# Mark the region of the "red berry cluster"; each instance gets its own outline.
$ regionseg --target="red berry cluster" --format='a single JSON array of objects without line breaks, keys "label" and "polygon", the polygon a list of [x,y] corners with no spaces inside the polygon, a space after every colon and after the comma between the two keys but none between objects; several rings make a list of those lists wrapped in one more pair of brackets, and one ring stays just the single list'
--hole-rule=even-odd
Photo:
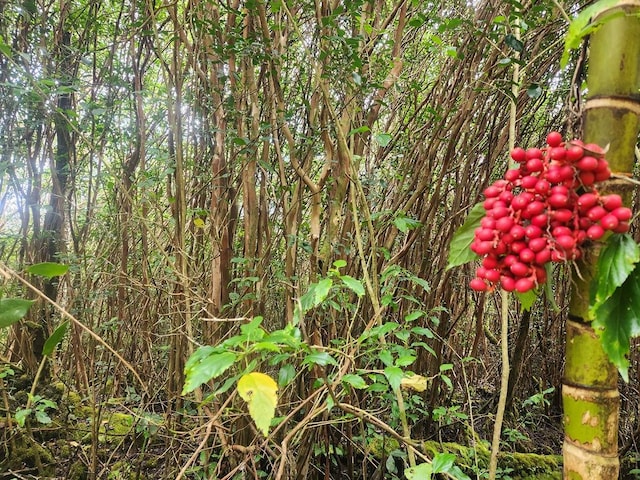
[{"label": "red berry cluster", "polygon": [[619,195],[600,195],[593,184],[610,178],[611,173],[602,148],[595,144],[585,144],[579,140],[564,142],[560,133],[552,131],[547,137],[547,147],[543,149],[533,148],[513,148],[510,156],[520,164],[519,168],[507,171],[503,179],[498,180],[483,191],[486,198],[483,204],[486,213],[475,233],[471,249],[482,258],[482,262],[469,286],[476,291],[491,289],[498,284],[506,291],[527,292],[546,281],[545,263],[578,259],[581,254],[580,246],[588,239],[597,241],[608,230],[618,233],[628,232],[632,211],[623,206]]}]

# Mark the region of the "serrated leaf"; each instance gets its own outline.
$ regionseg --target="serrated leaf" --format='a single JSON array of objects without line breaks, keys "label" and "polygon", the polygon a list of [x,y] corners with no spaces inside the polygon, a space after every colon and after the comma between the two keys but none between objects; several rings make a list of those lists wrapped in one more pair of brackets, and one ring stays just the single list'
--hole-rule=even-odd
[{"label": "serrated leaf", "polygon": [[66,321],[59,325],[56,329],[49,337],[46,341],[43,347],[42,354],[45,356],[50,356],[53,352],[58,344],[62,341],[66,333],[69,322],[70,321]]},{"label": "serrated leaf", "polygon": [[44,262],[36,264],[27,267],[26,271],[31,274],[40,276],[45,277],[50,279],[57,276],[61,276],[68,272],[69,267],[70,266],[52,262]]},{"label": "serrated leaf", "polygon": [[[624,12],[615,12],[606,16],[599,15],[604,11],[618,4],[620,0],[600,0],[589,7],[582,10],[578,16],[571,21],[565,39],[564,51],[560,63],[562,69],[568,64],[570,50],[579,48],[583,38],[598,29],[604,23],[612,18],[620,15],[624,15]],[[599,17],[597,22],[590,22],[594,17]]]},{"label": "serrated leaf", "polygon": [[593,316],[602,303],[606,301],[617,288],[622,285],[640,260],[640,247],[629,234],[622,235],[612,235],[600,253],[597,263],[597,273],[593,280],[591,291],[590,308],[590,314]]},{"label": "serrated leaf", "polygon": [[221,353],[212,353],[199,359],[199,361],[191,363],[187,362],[185,369],[185,383],[182,391],[182,395],[189,393],[213,378],[218,377],[234,364],[236,358],[236,354],[232,352],[223,352]]},{"label": "serrated leaf", "polygon": [[22,409],[15,412],[14,418],[20,427],[24,427],[27,417],[32,413],[32,409],[30,408],[28,409]]},{"label": "serrated leaf", "polygon": [[27,313],[34,301],[17,298],[5,298],[0,300],[0,328],[7,327],[21,320]]},{"label": "serrated leaf", "polygon": [[521,305],[524,310],[530,310],[537,298],[539,293],[537,289],[533,289],[523,293],[515,292],[518,299]]},{"label": "serrated leaf", "polygon": [[378,354],[378,358],[382,361],[384,365],[388,366],[392,366],[393,364],[393,357],[391,353],[387,350],[383,350]]},{"label": "serrated leaf", "polygon": [[360,375],[354,374],[345,374],[342,379],[342,381],[348,384],[357,389],[364,389],[368,386],[366,382]]},{"label": "serrated leaf", "polygon": [[389,366],[384,369],[384,374],[393,390],[397,390],[400,387],[402,379],[405,376],[401,368],[394,366]]},{"label": "serrated leaf", "polygon": [[275,410],[278,399],[277,393],[278,387],[276,383],[270,376],[260,372],[252,372],[242,376],[238,382],[237,389],[240,396],[248,403],[250,415],[254,421],[258,429],[262,432],[267,437],[270,424],[275,415]]},{"label": "serrated leaf", "polygon": [[478,258],[478,257],[470,248],[474,238],[475,229],[479,227],[481,220],[486,213],[482,203],[477,203],[471,210],[464,223],[455,233],[451,241],[447,266],[446,270],[465,264]]},{"label": "serrated leaf", "polygon": [[345,286],[355,293],[358,297],[364,296],[365,290],[360,280],[354,278],[348,275],[343,275],[339,278],[344,282]]},{"label": "serrated leaf", "polygon": [[640,268],[635,268],[628,276],[622,285],[612,292],[610,296],[595,309],[595,317],[592,324],[600,338],[602,346],[611,361],[618,369],[624,380],[628,383],[628,372],[629,362],[628,357],[630,349],[630,338],[640,336]]},{"label": "serrated leaf", "polygon": [[431,480],[433,471],[432,465],[428,463],[424,463],[405,469],[404,473],[407,480]]}]

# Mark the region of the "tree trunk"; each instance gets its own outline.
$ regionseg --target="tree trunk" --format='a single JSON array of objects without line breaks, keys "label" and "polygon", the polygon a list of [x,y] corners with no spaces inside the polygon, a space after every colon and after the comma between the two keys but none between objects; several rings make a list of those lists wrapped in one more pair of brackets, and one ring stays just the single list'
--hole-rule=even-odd
[{"label": "tree trunk", "polygon": [[[601,346],[589,319],[589,284],[595,273],[598,250],[595,246],[585,254],[572,276],[573,288],[570,303],[570,317],[567,323],[566,363],[562,394],[564,410],[565,435],[564,450],[564,478],[591,480],[619,478],[618,442],[619,394],[617,389],[618,375]],[[585,105],[584,137],[586,142],[609,146],[607,156],[612,172],[620,176],[630,176],[634,165],[634,149],[638,138],[640,106],[637,95],[640,84],[640,19],[636,16],[626,15],[607,21],[602,28],[592,35],[588,75],[589,97]],[[618,193],[628,201],[631,193],[628,184],[614,178],[601,187],[601,191]],[[622,1],[614,8],[639,13],[640,3]]]}]

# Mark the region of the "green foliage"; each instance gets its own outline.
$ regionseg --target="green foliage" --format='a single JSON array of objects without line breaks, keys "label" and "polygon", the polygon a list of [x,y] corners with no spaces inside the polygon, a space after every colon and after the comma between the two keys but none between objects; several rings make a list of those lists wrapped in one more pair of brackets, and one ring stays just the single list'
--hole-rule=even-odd
[{"label": "green foliage", "polygon": [[27,313],[29,309],[35,302],[31,300],[26,300],[18,298],[4,298],[0,300],[0,328],[7,327],[21,320]]},{"label": "green foliage", "polygon": [[57,327],[55,331],[51,334],[44,344],[42,354],[45,356],[51,356],[56,347],[63,339],[68,327],[69,321],[65,321]]},{"label": "green foliage", "polygon": [[64,275],[69,270],[69,266],[57,263],[49,262],[44,262],[29,266],[26,270],[29,273],[40,276],[50,279],[55,277]]},{"label": "green foliage", "polygon": [[485,213],[482,203],[478,203],[473,207],[462,226],[456,231],[451,241],[447,267],[448,269],[465,264],[478,258],[478,256],[469,248],[473,242],[475,229],[480,226],[480,222]]},{"label": "green foliage", "polygon": [[[606,12],[620,3],[618,0],[600,0],[584,9],[572,20],[565,38],[565,48],[560,63],[563,69],[568,63],[570,50],[579,48],[583,38],[593,33],[605,23],[610,20],[619,16],[624,15],[624,11]],[[597,21],[593,20],[597,17]]]},{"label": "green foliage", "polygon": [[593,318],[593,326],[600,337],[603,348],[612,362],[618,369],[624,380],[628,381],[630,338],[640,335],[640,270],[637,266],[640,259],[640,248],[629,234],[624,235],[612,235],[601,252],[598,260],[597,271],[592,284],[589,311]]},{"label": "green foliage", "polygon": [[47,412],[50,409],[56,409],[58,408],[56,403],[40,396],[35,394],[32,398],[30,395],[30,407],[17,410],[14,415],[16,422],[20,427],[24,427],[27,419],[33,414],[37,422],[45,425],[53,422]]}]

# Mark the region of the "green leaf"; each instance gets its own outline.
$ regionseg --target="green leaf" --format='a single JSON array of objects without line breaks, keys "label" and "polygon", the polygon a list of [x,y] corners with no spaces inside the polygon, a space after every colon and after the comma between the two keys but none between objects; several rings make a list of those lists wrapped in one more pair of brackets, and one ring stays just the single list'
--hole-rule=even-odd
[{"label": "green leaf", "polygon": [[366,382],[360,375],[354,374],[345,374],[342,379],[342,381],[348,384],[357,389],[364,389],[368,386]]},{"label": "green leaf", "polygon": [[284,387],[290,383],[295,378],[296,372],[295,367],[291,364],[284,364],[280,369],[278,375],[278,384],[280,387]]},{"label": "green leaf", "polygon": [[515,292],[518,299],[522,306],[523,310],[530,310],[537,298],[539,293],[537,289],[535,289],[523,293]]},{"label": "green leaf", "polygon": [[406,233],[410,230],[416,229],[421,226],[421,222],[412,218],[404,216],[399,216],[393,219],[393,223],[402,233]]},{"label": "green leaf", "polygon": [[307,355],[302,363],[305,365],[309,365],[313,364],[323,366],[330,365],[338,365],[337,361],[329,354],[325,352],[315,352]]},{"label": "green leaf", "polygon": [[365,291],[361,281],[354,278],[348,275],[342,275],[340,278],[348,288],[360,297],[364,295]]},{"label": "green leaf", "polygon": [[0,300],[0,328],[7,327],[21,320],[27,313],[34,301],[17,298],[5,298]]},{"label": "green leaf", "polygon": [[65,321],[56,328],[56,329],[49,337],[46,341],[43,347],[42,354],[45,356],[50,356],[53,352],[58,344],[62,341],[66,333],[69,321]]},{"label": "green leaf", "polygon": [[12,58],[12,54],[11,47],[7,44],[4,41],[3,37],[1,35],[0,37],[0,52],[10,59]]},{"label": "green leaf", "polygon": [[505,37],[505,42],[509,47],[515,51],[520,53],[524,51],[524,46],[523,42],[511,34],[507,34]]},{"label": "green leaf", "polygon": [[397,390],[400,386],[402,379],[404,376],[402,369],[396,366],[389,366],[384,369],[384,373],[389,383],[393,390]]},{"label": "green leaf", "polygon": [[452,468],[456,459],[456,455],[449,453],[439,453],[434,456],[432,463],[433,473],[448,473]]},{"label": "green leaf", "polygon": [[528,97],[534,99],[538,98],[542,95],[543,91],[540,85],[533,83],[527,88],[526,93]]},{"label": "green leaf", "polygon": [[431,480],[433,471],[432,465],[428,463],[423,463],[410,468],[405,469],[404,473],[407,479],[408,480]]},{"label": "green leaf", "polygon": [[607,300],[618,287],[622,285],[629,275],[634,269],[635,265],[640,261],[640,247],[628,233],[621,235],[612,235],[609,239],[599,255],[597,265],[597,273],[593,280],[591,291],[590,307],[589,312],[593,316],[598,308]]},{"label": "green leaf", "polygon": [[379,352],[378,357],[383,363],[384,365],[388,366],[392,366],[393,364],[393,357],[391,353],[387,350],[383,350]]},{"label": "green leaf", "polygon": [[234,364],[237,356],[232,352],[224,352],[220,353],[212,353],[200,359],[198,362],[189,364],[189,360],[185,368],[185,382],[182,393],[184,395],[194,390],[211,379],[219,376]]},{"label": "green leaf", "polygon": [[316,306],[323,302],[326,298],[333,284],[331,279],[327,278],[322,280],[316,284],[314,291],[314,299],[315,303],[314,306]]},{"label": "green leaf", "polygon": [[[624,12],[617,12],[601,15],[604,11],[619,4],[619,0],[600,0],[584,10],[570,23],[568,31],[565,37],[565,42],[564,51],[560,63],[562,69],[568,64],[570,50],[579,48],[582,40],[586,36],[592,33],[605,23],[611,19],[624,14]],[[590,22],[594,17],[598,17],[597,22]]]},{"label": "green leaf", "polygon": [[465,264],[478,258],[474,252],[469,249],[474,239],[475,229],[480,226],[480,222],[486,213],[482,203],[477,203],[471,210],[467,218],[463,224],[455,233],[451,241],[447,267],[446,270]]},{"label": "green leaf", "polygon": [[381,133],[376,135],[375,135],[374,139],[381,147],[385,147],[391,142],[392,138],[391,134],[385,133]]},{"label": "green leaf", "polygon": [[592,324],[600,338],[602,346],[611,361],[618,369],[624,380],[628,382],[628,373],[629,361],[627,357],[630,350],[630,338],[640,336],[640,268],[635,268],[628,276],[622,285],[613,291],[611,295],[595,309],[595,317]]},{"label": "green leaf", "polygon": [[275,409],[278,399],[277,392],[278,388],[276,382],[269,376],[260,372],[252,372],[242,376],[238,382],[237,390],[239,394],[249,405],[249,412],[257,427],[267,437],[270,424],[275,415]]},{"label": "green leaf", "polygon": [[36,420],[40,423],[43,424],[48,424],[52,422],[51,418],[49,416],[45,411],[41,410],[36,410],[35,415]]},{"label": "green leaf", "polygon": [[45,262],[32,265],[27,267],[26,271],[31,274],[40,276],[45,277],[50,279],[57,276],[61,276],[68,272],[69,266],[57,263],[49,262]]},{"label": "green leaf", "polygon": [[24,427],[26,419],[32,412],[31,408],[27,409],[21,409],[15,412],[14,418],[20,427]]}]

